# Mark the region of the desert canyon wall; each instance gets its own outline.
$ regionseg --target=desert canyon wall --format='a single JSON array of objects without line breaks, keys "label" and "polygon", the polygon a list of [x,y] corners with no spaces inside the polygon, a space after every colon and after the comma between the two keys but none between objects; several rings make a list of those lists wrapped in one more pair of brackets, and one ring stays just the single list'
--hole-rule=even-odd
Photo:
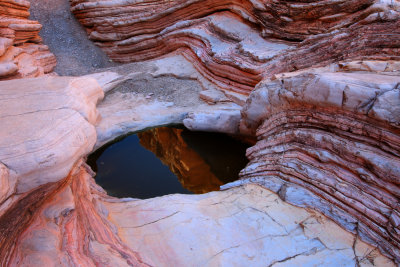
[{"label": "desert canyon wall", "polygon": [[73,13],[87,29],[90,39],[97,43],[114,60],[122,62],[138,61],[161,56],[181,48],[185,56],[195,63],[196,68],[206,77],[224,89],[247,94],[266,76],[316,66],[320,66],[337,61],[355,59],[398,59],[399,33],[399,14],[389,5],[398,6],[398,1],[376,1],[372,0],[336,1],[202,1],[198,0],[188,1],[96,1],[74,0],[71,4]]},{"label": "desert canyon wall", "polygon": [[[400,261],[400,2],[383,0],[320,1],[224,0],[157,1],[113,0],[70,0],[71,11],[86,29],[89,37],[113,60],[128,64],[104,72],[80,77],[64,77],[50,75],[56,63],[55,57],[42,42],[39,35],[40,23],[29,20],[29,2],[24,0],[0,0],[0,81],[0,102],[0,266],[244,266],[316,266],[397,266]],[[239,135],[256,143],[246,151],[250,162],[240,173],[241,180],[222,186],[223,190],[200,195],[172,195],[146,200],[112,198],[95,183],[93,171],[85,164],[87,155],[106,142],[128,133],[171,123],[182,123],[190,129],[210,130]],[[176,97],[183,92],[187,95],[176,100],[157,93],[145,96],[131,90],[136,86],[156,86],[167,81],[177,88]],[[167,158],[168,164],[187,172],[185,161]],[[175,156],[186,151],[174,151]]]}]

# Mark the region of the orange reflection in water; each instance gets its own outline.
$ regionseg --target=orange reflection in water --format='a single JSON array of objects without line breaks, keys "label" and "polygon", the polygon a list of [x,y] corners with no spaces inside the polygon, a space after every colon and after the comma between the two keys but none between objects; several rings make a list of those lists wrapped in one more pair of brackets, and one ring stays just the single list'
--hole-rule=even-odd
[{"label": "orange reflection in water", "polygon": [[168,166],[173,173],[177,176],[183,187],[194,193],[199,194],[219,190],[219,187],[224,183],[214,175],[210,167],[201,156],[186,143],[182,136],[183,129],[164,127],[160,127],[137,134],[140,140],[140,144],[155,154],[164,164]]}]

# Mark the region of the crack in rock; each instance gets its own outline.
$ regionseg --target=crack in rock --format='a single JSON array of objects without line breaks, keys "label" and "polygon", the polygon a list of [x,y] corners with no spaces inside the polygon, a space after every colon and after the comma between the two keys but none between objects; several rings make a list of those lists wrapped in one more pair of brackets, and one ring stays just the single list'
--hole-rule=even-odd
[{"label": "crack in rock", "polygon": [[179,213],[180,213],[180,211],[176,211],[178,212],[175,212],[171,214],[164,217],[158,219],[154,221],[140,225],[139,226],[125,227],[122,226],[121,228],[138,228],[152,224],[156,223],[160,221],[171,217]]}]

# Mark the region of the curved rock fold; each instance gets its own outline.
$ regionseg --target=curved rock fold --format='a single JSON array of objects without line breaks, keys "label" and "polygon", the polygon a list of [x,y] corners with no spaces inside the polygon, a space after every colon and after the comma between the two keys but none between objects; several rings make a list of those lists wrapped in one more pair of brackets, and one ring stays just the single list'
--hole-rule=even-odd
[{"label": "curved rock fold", "polygon": [[246,153],[251,162],[241,173],[242,183],[258,183],[278,193],[285,200],[296,205],[316,209],[335,220],[350,231],[375,244],[383,251],[399,260],[399,245],[397,217],[399,213],[398,205],[400,173],[400,136],[399,125],[400,77],[391,73],[345,73],[341,72],[325,73],[304,72],[287,78],[283,76],[275,80],[267,80],[259,84],[256,90],[251,94],[243,111],[242,129],[246,131],[256,131],[259,142]]},{"label": "curved rock fold", "polygon": [[[82,77],[59,77],[50,75],[57,61],[38,36],[42,25],[28,19],[30,2],[23,0],[0,0],[0,142],[0,265],[5,266],[231,266],[235,265],[268,266],[397,266],[400,262],[400,3],[396,0],[305,1],[239,0],[140,1],[134,0],[70,0],[71,10],[87,31],[90,38],[114,60],[129,64]],[[120,136],[150,128],[171,124],[183,124],[190,129],[242,135],[244,140],[258,140],[246,151],[250,162],[240,173],[240,180],[221,186],[222,190],[199,195],[169,195],[146,200],[110,197],[94,181],[95,174],[85,163],[87,155],[104,144]],[[168,164],[185,174],[198,173],[204,164],[195,160],[191,170],[188,161],[167,159]],[[163,140],[163,147],[172,154],[190,154],[190,151]],[[158,141],[144,135],[142,141],[155,150],[160,148]],[[211,176],[210,188],[218,187],[221,183]],[[179,132],[165,139],[179,139]]]}]

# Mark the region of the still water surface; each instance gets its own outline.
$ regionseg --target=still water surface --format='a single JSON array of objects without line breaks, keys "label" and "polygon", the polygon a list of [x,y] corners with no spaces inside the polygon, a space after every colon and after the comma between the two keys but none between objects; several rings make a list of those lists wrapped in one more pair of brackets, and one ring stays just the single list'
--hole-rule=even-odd
[{"label": "still water surface", "polygon": [[239,172],[247,163],[245,152],[247,145],[226,135],[213,133],[193,132],[183,129],[164,127],[160,127],[133,135],[128,136],[114,143],[105,146],[89,156],[88,163],[97,174],[95,178],[97,183],[101,186],[111,195],[116,197],[149,198],[175,193],[189,194],[196,193],[203,193],[218,190],[220,185],[236,180]]}]

